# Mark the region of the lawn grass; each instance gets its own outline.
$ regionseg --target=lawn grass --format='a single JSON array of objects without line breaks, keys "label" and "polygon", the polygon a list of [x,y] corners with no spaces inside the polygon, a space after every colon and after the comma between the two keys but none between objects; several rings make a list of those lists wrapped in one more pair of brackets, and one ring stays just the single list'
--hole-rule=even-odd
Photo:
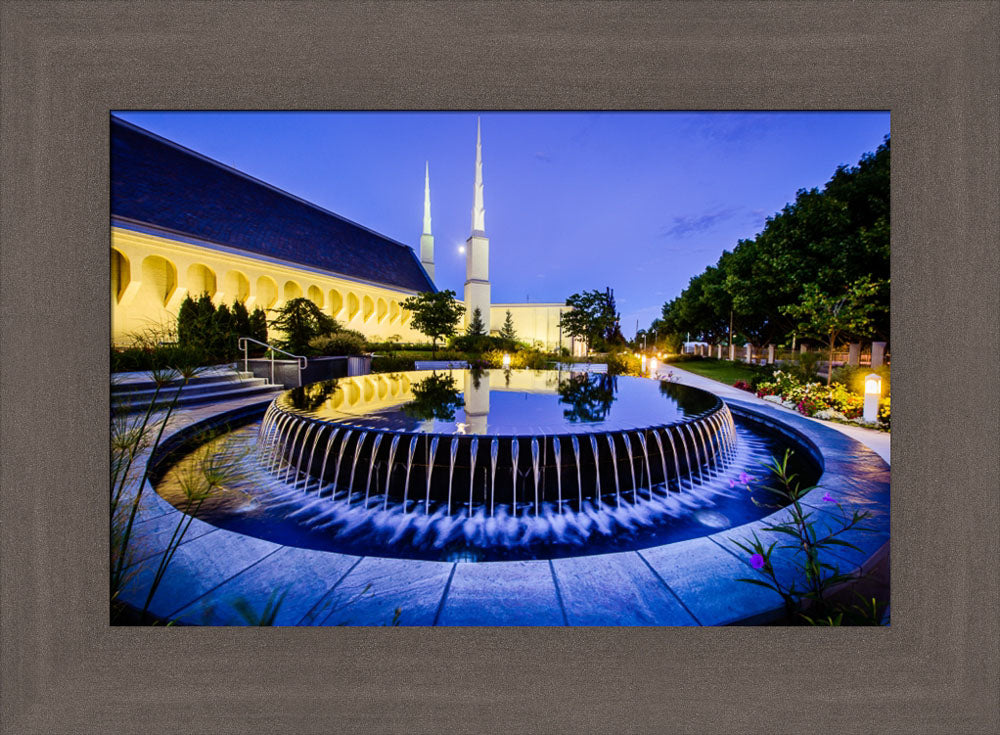
[{"label": "lawn grass", "polygon": [[675,363],[668,360],[667,364],[673,365],[681,369],[689,371],[698,375],[719,381],[728,385],[733,385],[737,380],[749,381],[754,374],[754,369],[750,366],[743,363],[707,358],[689,360],[682,360]]}]

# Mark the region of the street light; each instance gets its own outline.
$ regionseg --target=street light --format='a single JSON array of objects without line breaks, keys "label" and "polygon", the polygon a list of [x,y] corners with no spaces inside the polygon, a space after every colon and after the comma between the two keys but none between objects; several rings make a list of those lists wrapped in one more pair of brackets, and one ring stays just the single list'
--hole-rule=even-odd
[{"label": "street light", "polygon": [[872,373],[865,377],[865,392],[863,412],[863,420],[867,423],[876,423],[878,414],[878,406],[881,395],[881,378],[878,374]]},{"label": "street light", "polygon": [[656,358],[652,357],[649,361],[649,370],[651,377],[656,377],[658,364]]}]

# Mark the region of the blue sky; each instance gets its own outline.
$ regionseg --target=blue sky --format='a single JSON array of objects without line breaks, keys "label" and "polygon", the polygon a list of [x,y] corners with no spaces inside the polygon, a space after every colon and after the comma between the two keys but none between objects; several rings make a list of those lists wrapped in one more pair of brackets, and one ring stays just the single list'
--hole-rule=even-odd
[{"label": "blue sky", "polygon": [[663,303],[679,294],[689,280],[742,238],[750,238],[802,188],[822,187],[839,164],[853,165],[889,133],[889,112],[483,112],[117,112],[125,119],[418,249],[422,221],[424,160],[430,163],[437,286],[462,294],[466,263],[458,248],[470,233],[477,115],[482,117],[486,226],[491,245],[491,281],[493,302],[561,302],[575,290],[614,288],[626,337],[658,315]]}]

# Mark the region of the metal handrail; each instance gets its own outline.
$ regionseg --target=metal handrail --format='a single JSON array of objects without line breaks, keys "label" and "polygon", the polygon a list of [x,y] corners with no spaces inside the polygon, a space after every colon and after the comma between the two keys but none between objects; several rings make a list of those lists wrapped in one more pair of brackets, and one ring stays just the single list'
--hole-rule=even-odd
[{"label": "metal handrail", "polygon": [[279,352],[297,360],[298,364],[298,385],[302,387],[302,371],[307,368],[308,362],[307,357],[294,354],[268,344],[249,337],[239,337],[238,342],[238,347],[243,349],[244,353],[244,372],[249,372],[248,367],[248,343],[253,343],[271,350],[270,360],[271,366],[271,378],[270,382],[274,385],[274,353]]}]

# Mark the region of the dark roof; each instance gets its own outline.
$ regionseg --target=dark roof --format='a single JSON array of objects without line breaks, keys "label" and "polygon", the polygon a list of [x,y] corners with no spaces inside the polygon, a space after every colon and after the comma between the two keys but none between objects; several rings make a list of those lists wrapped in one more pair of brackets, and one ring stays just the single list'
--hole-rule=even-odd
[{"label": "dark roof", "polygon": [[111,121],[111,216],[135,221],[226,246],[359,279],[415,291],[435,290],[412,248],[392,240],[112,116]]}]

